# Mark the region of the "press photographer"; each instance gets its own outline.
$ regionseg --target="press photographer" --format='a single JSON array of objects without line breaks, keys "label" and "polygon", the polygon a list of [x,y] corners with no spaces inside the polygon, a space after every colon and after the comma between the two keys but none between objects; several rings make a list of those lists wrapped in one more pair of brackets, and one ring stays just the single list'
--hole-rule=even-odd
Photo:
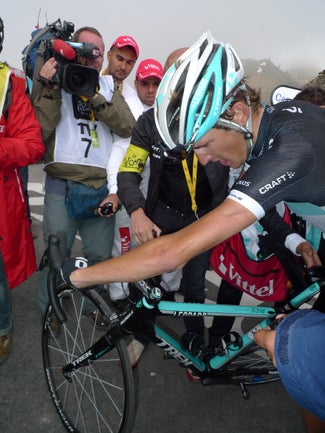
[{"label": "press photographer", "polygon": [[[49,37],[53,54],[40,68],[38,74],[45,81],[43,87],[36,79],[33,85],[39,84],[40,90],[36,95],[33,103],[36,115],[42,127],[42,135],[46,150],[44,155],[45,189],[43,225],[45,246],[50,232],[59,235],[62,257],[69,257],[78,232],[80,236],[82,248],[89,263],[96,263],[110,257],[114,238],[115,213],[118,209],[119,200],[116,193],[108,189],[107,176],[108,162],[113,145],[113,133],[125,138],[130,136],[135,120],[127,104],[110,75],[99,75],[98,87],[95,93],[88,97],[83,90],[81,95],[68,93],[61,83],[66,74],[71,81],[69,66],[74,66],[77,76],[83,68],[95,70],[98,75],[103,66],[104,41],[99,31],[95,28],[88,26],[74,31],[73,40]],[[43,269],[37,297],[42,315],[48,302],[47,285],[48,268]],[[97,47],[99,55],[79,56],[79,46],[83,50],[88,47]],[[84,314],[94,320],[97,316],[92,306],[85,303]],[[56,336],[60,331],[60,326],[54,315],[50,321],[50,327]],[[113,205],[108,208],[100,206],[105,198]],[[75,64],[75,56],[79,63]],[[60,76],[60,69],[64,71]]]}]

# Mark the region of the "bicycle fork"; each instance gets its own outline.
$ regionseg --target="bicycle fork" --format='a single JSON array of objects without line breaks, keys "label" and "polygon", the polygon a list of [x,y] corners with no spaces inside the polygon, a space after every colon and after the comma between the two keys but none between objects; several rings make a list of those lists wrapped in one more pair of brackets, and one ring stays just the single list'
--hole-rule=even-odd
[{"label": "bicycle fork", "polygon": [[62,367],[62,373],[69,382],[73,381],[71,377],[73,372],[79,369],[89,365],[93,361],[97,360],[107,353],[112,350],[116,347],[115,341],[119,333],[118,330],[118,321],[114,322],[114,316],[113,319],[112,326],[108,332],[104,335],[90,347],[75,359],[69,363]]}]

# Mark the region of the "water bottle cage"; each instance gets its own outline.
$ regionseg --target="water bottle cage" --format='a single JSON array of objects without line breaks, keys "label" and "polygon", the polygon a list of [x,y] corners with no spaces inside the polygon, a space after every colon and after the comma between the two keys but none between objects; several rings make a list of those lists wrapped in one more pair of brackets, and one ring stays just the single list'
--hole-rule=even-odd
[{"label": "water bottle cage", "polygon": [[219,349],[223,352],[222,354],[227,356],[229,352],[229,350],[237,350],[241,348],[243,344],[242,339],[242,337],[235,331],[231,331],[223,336],[221,339],[221,342],[222,348]]}]

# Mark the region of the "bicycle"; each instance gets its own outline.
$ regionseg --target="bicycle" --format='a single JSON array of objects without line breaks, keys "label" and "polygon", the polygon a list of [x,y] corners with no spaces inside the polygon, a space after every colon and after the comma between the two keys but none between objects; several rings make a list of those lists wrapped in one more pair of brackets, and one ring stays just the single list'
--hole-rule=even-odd
[{"label": "bicycle", "polygon": [[[64,426],[69,432],[93,432],[128,433],[132,431],[136,410],[135,388],[132,369],[129,361],[125,338],[131,334],[148,336],[153,343],[163,351],[166,358],[176,359],[180,365],[194,371],[204,385],[233,383],[239,385],[244,399],[249,397],[248,386],[273,382],[280,379],[276,369],[264,351],[254,344],[254,333],[257,329],[275,326],[277,313],[289,313],[316,296],[325,285],[324,273],[321,279],[297,294],[280,308],[265,306],[246,306],[195,304],[179,302],[163,301],[161,289],[155,285],[151,287],[145,280],[134,283],[140,296],[132,301],[128,307],[120,313],[116,312],[94,288],[76,290],[59,281],[59,271],[62,261],[59,251],[59,241],[53,234],[49,239],[47,254],[49,268],[48,285],[50,302],[45,315],[42,330],[42,350],[44,370],[51,397]],[[178,341],[154,321],[157,316],[182,317],[189,314],[206,317],[218,315],[255,318],[261,321],[238,338],[233,339],[224,346],[222,352],[208,358],[197,356],[184,349]],[[61,335],[54,336],[49,326],[50,317],[54,312],[62,326]],[[86,298],[92,304],[97,314],[93,320],[83,315]],[[105,325],[99,324],[100,313],[105,319]]]}]

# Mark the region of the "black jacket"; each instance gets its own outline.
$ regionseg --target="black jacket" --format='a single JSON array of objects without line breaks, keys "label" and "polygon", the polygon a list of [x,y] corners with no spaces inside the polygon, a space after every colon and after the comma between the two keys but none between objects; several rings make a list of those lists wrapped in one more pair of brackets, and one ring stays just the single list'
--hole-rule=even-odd
[{"label": "black jacket", "polygon": [[[129,215],[135,210],[141,207],[145,209],[146,214],[150,217],[157,202],[159,190],[161,185],[161,180],[164,168],[164,161],[167,156],[163,145],[154,121],[154,112],[153,108],[143,113],[139,118],[134,126],[131,138],[131,145],[139,147],[147,151],[150,157],[150,176],[148,188],[147,199],[145,199],[139,187],[141,180],[141,172],[143,168],[142,162],[133,161],[132,170],[128,171],[124,169],[118,173],[117,180],[119,198],[125,207]],[[229,169],[218,163],[209,162],[204,168],[213,196],[212,203],[212,207],[216,207],[225,199],[228,189],[228,181]]]}]

